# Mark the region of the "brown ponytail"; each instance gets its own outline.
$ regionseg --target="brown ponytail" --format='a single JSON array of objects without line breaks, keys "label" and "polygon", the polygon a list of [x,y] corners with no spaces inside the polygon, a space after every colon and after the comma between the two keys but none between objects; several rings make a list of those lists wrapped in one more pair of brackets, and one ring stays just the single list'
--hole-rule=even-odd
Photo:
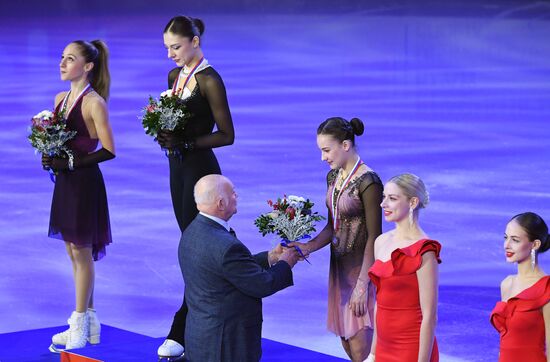
[{"label": "brown ponytail", "polygon": [[87,62],[91,62],[95,65],[89,75],[89,80],[93,89],[103,98],[104,98],[106,102],[109,96],[110,82],[110,75],[108,67],[108,62],[109,52],[106,44],[101,40],[94,40],[90,42],[79,40],[72,42],[79,46],[81,51]]},{"label": "brown ponytail", "polygon": [[109,52],[107,46],[103,41],[99,40],[93,40],[91,43],[95,46],[98,51],[98,55],[96,60],[94,63],[94,68],[92,72],[92,77],[91,82],[92,86],[97,93],[107,101],[110,91],[110,73],[108,67],[108,62]]}]

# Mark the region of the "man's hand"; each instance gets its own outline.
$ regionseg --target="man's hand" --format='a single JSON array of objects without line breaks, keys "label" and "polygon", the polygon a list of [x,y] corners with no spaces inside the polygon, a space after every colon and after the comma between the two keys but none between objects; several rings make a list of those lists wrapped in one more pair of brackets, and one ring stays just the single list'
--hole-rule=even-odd
[{"label": "man's hand", "polygon": [[283,246],[279,243],[273,249],[268,252],[268,261],[270,266],[276,263],[280,260],[280,256],[281,256],[284,250]]},{"label": "man's hand", "polygon": [[291,269],[298,261],[300,257],[299,253],[293,247],[291,248],[283,248],[283,251],[280,256],[279,258],[280,262],[281,260],[286,262],[290,265]]}]

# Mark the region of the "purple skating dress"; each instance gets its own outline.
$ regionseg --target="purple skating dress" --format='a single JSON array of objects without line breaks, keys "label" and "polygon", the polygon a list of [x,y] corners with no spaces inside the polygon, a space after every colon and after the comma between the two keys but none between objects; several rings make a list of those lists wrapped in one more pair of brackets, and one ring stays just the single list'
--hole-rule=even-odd
[{"label": "purple skating dress", "polygon": [[[106,254],[106,245],[112,242],[107,199],[104,181],[99,166],[96,164],[91,166],[78,168],[72,171],[59,171],[56,180],[52,201],[48,237],[60,239],[82,247],[91,246],[93,258],[96,262]],[[77,136],[68,142],[68,146],[72,151],[75,157],[82,156],[94,151],[98,144],[98,139],[91,139],[81,112],[83,97],[81,97],[74,106],[67,117],[67,128],[77,132]],[[63,102],[62,102],[56,108],[57,113]]]}]

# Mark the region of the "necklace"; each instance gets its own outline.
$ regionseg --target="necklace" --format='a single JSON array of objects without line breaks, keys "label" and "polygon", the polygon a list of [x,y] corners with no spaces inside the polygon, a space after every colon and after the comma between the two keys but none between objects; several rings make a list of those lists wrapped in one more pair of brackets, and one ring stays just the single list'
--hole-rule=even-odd
[{"label": "necklace", "polygon": [[66,120],[74,107],[83,96],[85,93],[91,86],[89,83],[78,95],[71,105],[67,112],[68,100],[68,99],[71,93],[71,90],[66,94],[62,102],[61,111],[61,113]]},{"label": "necklace", "polygon": [[[340,197],[341,197],[346,187],[355,173],[357,172],[360,167],[362,163],[359,156],[352,170],[348,175],[342,182],[341,188],[336,193],[336,183],[332,191],[331,199],[332,203],[331,213],[333,224],[333,229],[335,233],[339,228],[338,206]],[[341,168],[338,174],[338,179],[344,179],[341,175],[342,170]]]},{"label": "necklace", "polygon": [[[172,88],[173,93],[177,93],[179,90],[183,96],[183,92],[186,86],[190,80],[192,76],[203,62],[204,61],[204,57],[202,57],[196,65],[190,70],[188,74],[184,72],[185,66],[183,67],[182,68],[180,72],[176,82],[174,82],[173,89]],[[186,74],[185,80],[182,86],[180,87],[179,88],[180,78]]]}]

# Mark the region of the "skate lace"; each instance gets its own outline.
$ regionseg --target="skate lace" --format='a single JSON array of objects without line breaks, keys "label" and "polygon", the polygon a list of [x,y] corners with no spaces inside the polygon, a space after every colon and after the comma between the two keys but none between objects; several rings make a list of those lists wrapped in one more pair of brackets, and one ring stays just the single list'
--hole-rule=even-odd
[{"label": "skate lace", "polygon": [[70,316],[72,317],[68,319],[69,329],[72,330],[77,330],[82,328],[85,321],[85,316],[80,317],[74,317]]}]

